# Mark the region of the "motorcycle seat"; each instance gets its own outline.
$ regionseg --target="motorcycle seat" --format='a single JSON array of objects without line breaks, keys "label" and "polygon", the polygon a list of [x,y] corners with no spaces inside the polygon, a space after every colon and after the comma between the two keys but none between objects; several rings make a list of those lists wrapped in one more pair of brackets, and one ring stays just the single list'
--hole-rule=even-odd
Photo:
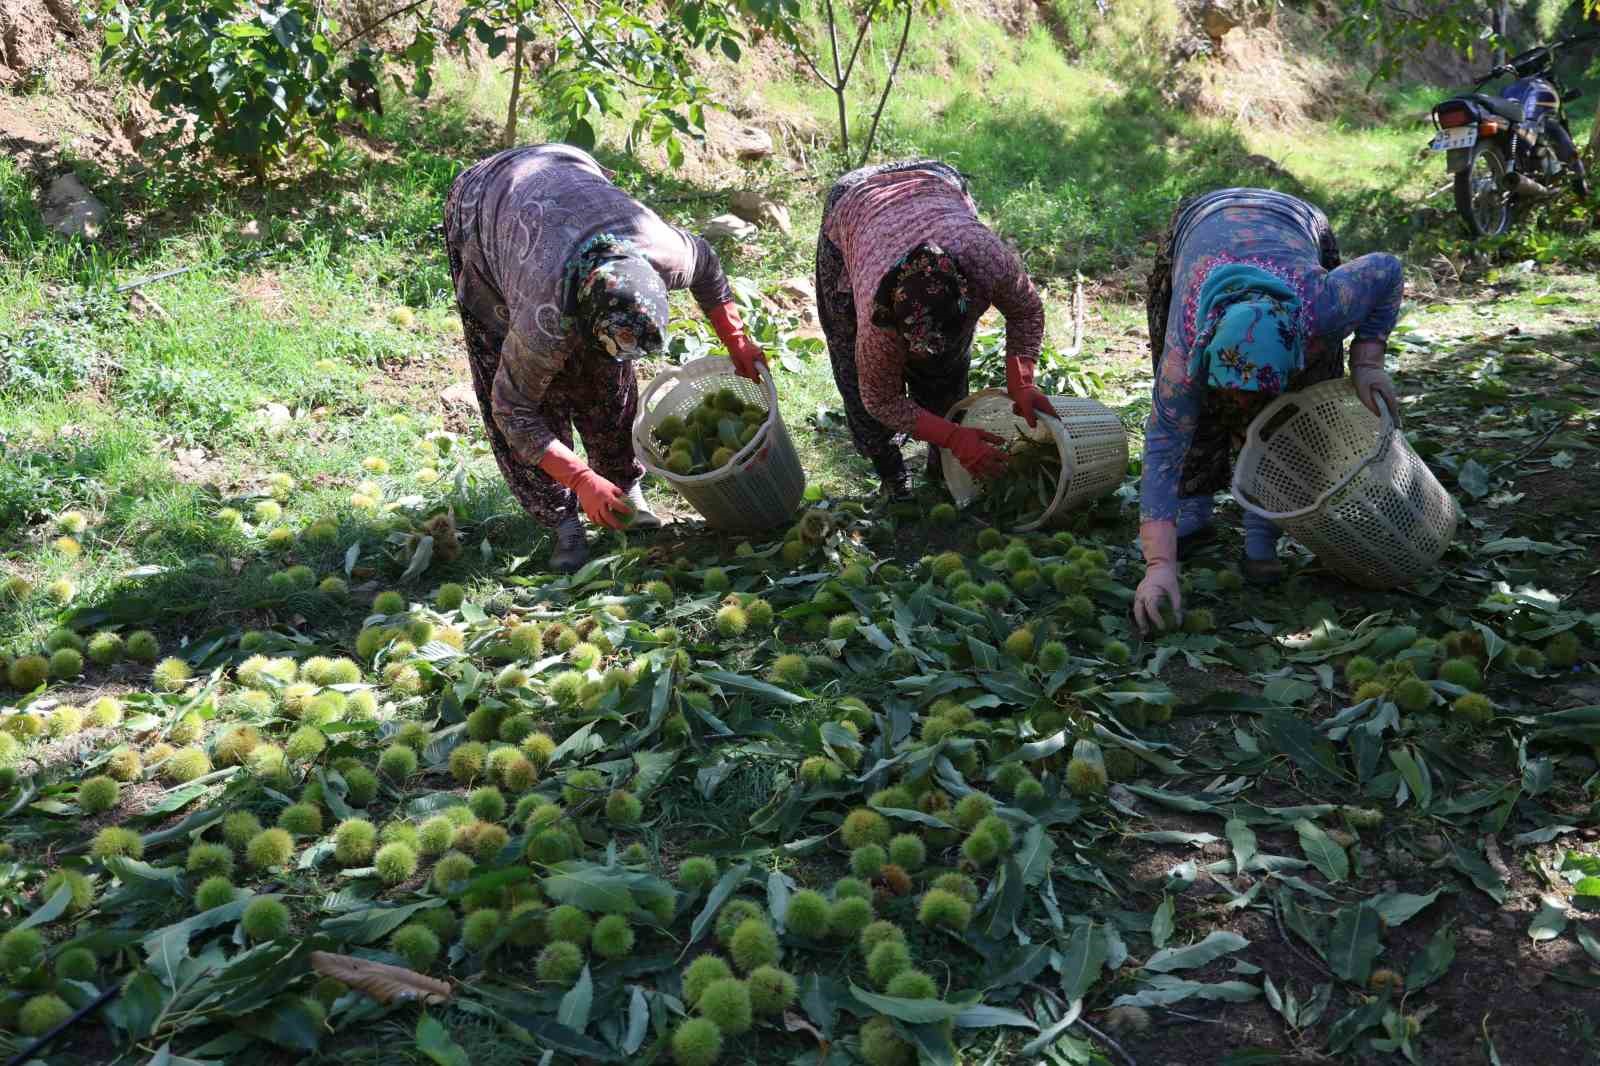
[{"label": "motorcycle seat", "polygon": [[1495,114],[1512,122],[1519,122],[1524,119],[1522,106],[1519,102],[1476,92],[1465,98],[1486,108]]}]

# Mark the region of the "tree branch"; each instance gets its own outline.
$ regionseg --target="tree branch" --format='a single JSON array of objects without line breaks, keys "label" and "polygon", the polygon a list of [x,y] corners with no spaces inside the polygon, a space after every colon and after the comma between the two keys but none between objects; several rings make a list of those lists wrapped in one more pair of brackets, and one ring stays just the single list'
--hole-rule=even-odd
[{"label": "tree branch", "polygon": [[793,52],[802,59],[817,79],[831,91],[838,87],[823,74],[811,57],[797,43],[790,46]]},{"label": "tree branch", "polygon": [[865,166],[873,146],[881,117],[895,82],[911,30],[913,10],[909,3],[906,8],[905,19],[898,47],[864,144],[863,152],[859,166]]},{"label": "tree branch", "polygon": [[[877,9],[881,5],[881,0],[872,0],[859,26],[854,46],[848,62],[845,67],[842,77],[842,83],[848,83],[867,35],[870,30],[872,19]],[[908,4],[908,16],[911,9]]]},{"label": "tree branch", "polygon": [[342,51],[351,44],[364,37],[391,20],[423,6],[432,0],[413,0],[378,17],[360,29],[347,36],[333,47],[335,52]]},{"label": "tree branch", "polygon": [[653,84],[639,81],[620,68],[605,55],[582,28],[563,0],[555,0],[556,5],[560,10],[569,25],[588,51],[594,60],[604,66],[620,79],[634,87],[650,91],[658,91],[659,87]]}]

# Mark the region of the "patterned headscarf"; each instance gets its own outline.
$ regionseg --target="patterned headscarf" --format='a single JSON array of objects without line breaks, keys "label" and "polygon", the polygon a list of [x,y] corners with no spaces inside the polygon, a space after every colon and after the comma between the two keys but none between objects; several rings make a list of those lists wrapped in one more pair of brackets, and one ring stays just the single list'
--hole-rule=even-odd
[{"label": "patterned headscarf", "polygon": [[586,241],[569,262],[564,279],[563,311],[576,317],[576,326],[589,346],[616,361],[630,360],[661,351],[665,344],[668,321],[668,292],[658,273],[630,242],[610,234],[600,234]]},{"label": "patterned headscarf", "polygon": [[1213,269],[1202,284],[1197,309],[1199,332],[1191,352],[1189,371],[1191,378],[1204,373],[1210,387],[1275,395],[1283,391],[1290,376],[1304,366],[1304,344],[1299,321],[1300,301],[1294,289],[1264,268],[1233,262]]},{"label": "patterned headscarf", "polygon": [[953,334],[967,314],[970,304],[969,282],[953,257],[936,244],[925,242],[912,249],[890,269],[877,289],[872,316],[872,323],[882,328],[896,330],[905,341],[910,359],[923,359],[944,354]]}]

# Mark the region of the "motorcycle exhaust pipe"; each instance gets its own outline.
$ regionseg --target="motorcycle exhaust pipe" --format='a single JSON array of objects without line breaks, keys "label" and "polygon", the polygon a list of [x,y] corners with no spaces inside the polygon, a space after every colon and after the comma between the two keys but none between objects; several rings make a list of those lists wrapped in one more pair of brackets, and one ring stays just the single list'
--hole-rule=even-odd
[{"label": "motorcycle exhaust pipe", "polygon": [[1507,190],[1522,199],[1529,200],[1542,200],[1556,195],[1555,191],[1532,179],[1522,174],[1513,173],[1506,175]]}]

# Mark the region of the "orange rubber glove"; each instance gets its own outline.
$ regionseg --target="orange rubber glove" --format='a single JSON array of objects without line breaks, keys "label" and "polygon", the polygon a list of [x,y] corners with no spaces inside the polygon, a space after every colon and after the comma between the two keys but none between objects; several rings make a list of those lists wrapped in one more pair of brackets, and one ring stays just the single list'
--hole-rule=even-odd
[{"label": "orange rubber glove", "polygon": [[1142,634],[1165,629],[1165,622],[1161,612],[1162,600],[1168,600],[1176,617],[1181,620],[1182,597],[1177,558],[1178,526],[1175,521],[1146,521],[1140,525],[1140,540],[1146,563],[1146,572],[1136,592],[1133,609],[1135,623]]},{"label": "orange rubber glove", "polygon": [[756,368],[757,361],[765,365],[765,358],[762,349],[749,339],[737,308],[732,302],[717,305],[708,315],[711,324],[728,351],[738,374],[759,384],[760,378]]},{"label": "orange rubber glove", "polygon": [[624,492],[614,484],[591,469],[569,449],[557,441],[552,441],[538,464],[540,469],[559,483],[576,493],[582,508],[592,522],[614,529],[622,529],[633,512]]},{"label": "orange rubber glove", "polygon": [[961,426],[923,410],[918,414],[914,435],[917,439],[948,449],[973,476],[981,478],[998,477],[1006,471],[1008,457],[997,446],[1004,445],[1004,440],[993,433]]},{"label": "orange rubber glove", "polygon": [[1036,411],[1055,417],[1056,412],[1046,395],[1034,385],[1034,374],[1035,364],[1013,357],[1007,357],[1006,362],[1007,392],[1013,402],[1015,415],[1025,419],[1030,429],[1036,426]]}]

